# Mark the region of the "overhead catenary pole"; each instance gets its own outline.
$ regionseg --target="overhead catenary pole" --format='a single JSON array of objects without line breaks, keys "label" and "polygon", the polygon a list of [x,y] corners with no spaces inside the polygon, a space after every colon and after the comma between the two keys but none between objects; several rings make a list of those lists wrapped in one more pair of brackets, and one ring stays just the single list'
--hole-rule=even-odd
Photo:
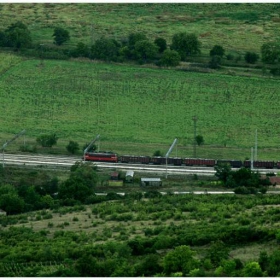
[{"label": "overhead catenary pole", "polygon": [[[86,153],[95,142],[100,138],[100,134],[98,134],[90,143],[86,148],[84,151],[84,161],[85,159],[85,155]],[[98,149],[99,151],[99,148]]]},{"label": "overhead catenary pole", "polygon": [[[23,130],[17,134],[11,139],[8,141],[6,141],[2,147],[2,159],[3,167],[4,169],[5,161],[5,156],[4,158],[5,149],[7,146],[8,145],[15,140],[20,136],[23,134],[25,134],[26,130]],[[25,145],[25,137],[24,139],[24,147]]]},{"label": "overhead catenary pole", "polygon": [[166,162],[166,179],[167,177],[167,166],[169,154],[170,154],[177,142],[177,138],[175,138],[173,142],[165,156]]}]

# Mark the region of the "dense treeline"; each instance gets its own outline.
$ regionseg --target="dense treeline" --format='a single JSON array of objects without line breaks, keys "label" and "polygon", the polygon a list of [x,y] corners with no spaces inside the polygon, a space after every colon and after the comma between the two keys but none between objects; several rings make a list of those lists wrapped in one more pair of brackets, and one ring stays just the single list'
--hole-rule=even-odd
[{"label": "dense treeline", "polygon": [[[71,167],[69,177],[63,181],[59,181],[58,178],[50,175],[45,171],[31,171],[26,174],[20,174],[16,175],[12,169],[0,167],[0,209],[6,211],[8,215],[22,213],[35,210],[46,209],[55,209],[60,206],[70,206],[82,204],[90,204],[108,200],[120,199],[123,198],[115,193],[109,193],[105,196],[100,197],[95,194],[95,189],[97,184],[101,184],[102,179],[100,177],[96,166],[91,162],[86,162],[78,161]],[[237,171],[232,171],[230,165],[220,165],[214,168],[217,170],[215,175],[220,181],[223,187],[232,189],[238,194],[256,194],[261,193],[265,194],[271,184],[267,176],[263,179],[259,173],[246,168],[242,168]],[[146,198],[153,198],[161,196],[159,192],[155,191],[151,191],[145,194]],[[142,199],[142,194],[136,194],[135,199]],[[15,181],[8,181],[15,175],[17,176]],[[126,194],[126,196],[133,196],[135,194]]]},{"label": "dense treeline", "polygon": [[[132,33],[125,37],[120,41],[110,38],[102,37],[98,39],[90,46],[80,42],[73,48],[61,46],[71,39],[69,32],[65,29],[61,27],[55,27],[53,35],[54,38],[53,45],[47,44],[33,43],[30,32],[25,24],[21,22],[16,22],[3,31],[0,31],[0,46],[10,48],[23,54],[29,56],[36,56],[42,59],[66,59],[72,57],[76,58],[81,57],[100,60],[108,62],[124,62],[133,61],[141,64],[146,63],[152,63],[158,66],[169,67],[178,66],[181,61],[187,61],[192,57],[199,62],[200,60],[199,56],[201,52],[201,44],[196,35],[192,33],[182,32],[174,34],[172,38],[172,42],[169,47],[165,38],[158,37],[153,41],[143,33]],[[270,42],[262,45],[260,52],[261,53],[263,65],[268,64],[273,75],[279,75],[280,48],[279,44],[275,42]],[[226,50],[220,45],[214,45],[209,53],[209,59],[208,63],[203,62],[201,66],[216,69],[220,68],[222,64],[226,64],[225,61],[236,61],[236,63],[242,59],[241,57],[235,57],[230,53],[226,54]],[[245,67],[247,62],[247,64],[255,64],[259,58],[259,55],[253,52],[246,52],[243,58]]]}]

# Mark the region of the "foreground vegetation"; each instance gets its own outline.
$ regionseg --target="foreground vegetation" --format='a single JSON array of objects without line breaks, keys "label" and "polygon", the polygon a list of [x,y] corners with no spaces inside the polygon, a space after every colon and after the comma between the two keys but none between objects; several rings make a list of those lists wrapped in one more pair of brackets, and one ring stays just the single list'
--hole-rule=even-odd
[{"label": "foreground vegetation", "polygon": [[242,196],[230,195],[161,195],[155,191],[148,191],[144,198],[139,192],[129,194],[123,198],[115,196],[114,200],[90,205],[59,208],[0,218],[1,229],[1,262],[0,267],[2,276],[110,276],[248,276],[277,276],[279,272],[279,217],[278,204],[280,203],[278,195]]},{"label": "foreground vegetation", "polygon": [[[5,210],[8,216],[0,215],[0,253],[1,257],[0,268],[1,276],[100,276],[210,276],[276,276],[279,272],[279,252],[275,247],[279,243],[278,214],[279,195],[260,194],[257,190],[264,181],[256,174],[248,170],[232,171],[226,166],[217,166],[217,179],[208,177],[202,179],[195,175],[189,176],[172,176],[164,181],[164,187],[139,187],[139,177],[135,178],[135,183],[128,183],[118,191],[126,193],[121,196],[107,186],[108,174],[101,172],[91,163],[76,162],[69,171],[63,170],[47,171],[41,168],[35,169],[8,167],[0,168],[0,209]],[[219,189],[228,190],[237,189],[242,180],[244,188],[249,186],[255,195],[208,195],[207,190]],[[204,190],[204,195],[185,194],[179,195],[175,191],[191,191],[197,189]],[[95,193],[100,191],[105,192],[102,196]],[[165,196],[159,191],[166,191]]]}]

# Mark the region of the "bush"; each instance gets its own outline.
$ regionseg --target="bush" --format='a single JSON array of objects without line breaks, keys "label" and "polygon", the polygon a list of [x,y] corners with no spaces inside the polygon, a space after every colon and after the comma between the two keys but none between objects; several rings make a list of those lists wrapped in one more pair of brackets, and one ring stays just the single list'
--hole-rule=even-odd
[{"label": "bush", "polygon": [[253,64],[259,59],[259,55],[253,52],[246,52],[245,56],[244,57],[245,61],[248,63]]},{"label": "bush", "polygon": [[224,48],[222,46],[216,45],[210,50],[210,56],[212,56],[212,57],[217,55],[218,56],[223,57],[223,56],[225,52]]},{"label": "bush", "polygon": [[52,134],[48,135],[49,134],[44,134],[37,137],[36,142],[38,143],[43,147],[51,147],[57,143],[58,137],[57,138],[56,134]]},{"label": "bush", "polygon": [[71,153],[71,154],[75,154],[79,149],[79,144],[76,142],[70,140],[68,145],[66,147],[67,151]]}]

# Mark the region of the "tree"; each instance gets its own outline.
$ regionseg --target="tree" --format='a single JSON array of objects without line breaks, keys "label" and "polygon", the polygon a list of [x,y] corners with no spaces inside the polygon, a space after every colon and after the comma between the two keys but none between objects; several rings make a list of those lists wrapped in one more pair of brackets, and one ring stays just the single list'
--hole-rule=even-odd
[{"label": "tree", "polygon": [[163,38],[157,38],[154,40],[154,44],[157,46],[158,46],[159,53],[163,53],[167,48],[167,44],[165,39]]},{"label": "tree", "polygon": [[280,54],[280,46],[278,43],[274,42],[270,42],[263,44],[261,48],[261,52],[262,60],[264,63],[269,63],[273,64],[277,62],[279,62]]},{"label": "tree", "polygon": [[98,39],[92,47],[91,49],[91,53],[90,57],[93,59],[100,59],[106,61],[117,61],[117,59],[119,55],[120,44],[115,40],[113,39],[108,39],[103,37],[99,39]]},{"label": "tree", "polygon": [[162,157],[163,155],[163,154],[160,150],[156,150],[153,154],[153,156],[158,156]]},{"label": "tree", "polygon": [[160,259],[158,255],[156,254],[148,254],[147,256],[146,254],[144,258],[137,267],[137,275],[141,276],[150,277],[154,276],[157,272],[158,273],[162,271],[162,268],[159,263],[160,263]]},{"label": "tree", "polygon": [[194,257],[195,252],[191,250],[189,246],[183,245],[177,247],[173,250],[167,253],[163,260],[164,272],[168,274],[169,274],[173,272],[182,272],[185,277],[191,270],[192,270],[199,267],[199,262]]},{"label": "tree", "polygon": [[58,197],[61,199],[72,199],[77,200],[83,202],[90,196],[94,194],[94,187],[96,186],[98,179],[98,175],[96,171],[96,167],[90,162],[84,163],[80,162],[76,162],[72,167],[71,165],[70,173],[70,177],[64,182],[59,185],[58,192]]},{"label": "tree", "polygon": [[242,271],[242,276],[245,277],[262,277],[263,275],[262,269],[261,268],[258,262],[247,262]]},{"label": "tree", "polygon": [[79,149],[79,144],[77,142],[73,141],[69,141],[68,145],[66,147],[67,151],[73,154],[75,154]]},{"label": "tree", "polygon": [[276,250],[268,257],[268,261],[267,268],[268,276],[273,277],[279,276],[280,270],[280,249]]},{"label": "tree", "polygon": [[11,214],[17,214],[23,212],[24,208],[24,202],[19,196],[17,192],[17,189],[12,185],[6,184],[4,185],[0,185],[0,207],[2,210],[6,211],[8,215]]},{"label": "tree", "polygon": [[0,47],[2,47],[6,46],[6,36],[5,32],[1,31],[0,32]]},{"label": "tree", "polygon": [[19,21],[18,22],[11,24],[5,31],[5,45],[9,47],[12,47],[18,50],[19,49],[25,48],[31,46],[32,42],[30,31],[28,29],[26,25]]},{"label": "tree", "polygon": [[210,51],[210,55],[211,57],[213,56],[217,56],[215,55],[222,57],[223,57],[223,56],[225,52],[224,48],[223,47],[219,45],[215,45]]},{"label": "tree", "polygon": [[37,137],[36,142],[40,144],[43,147],[53,147],[51,146],[56,145],[58,138],[56,135],[57,134],[44,134]]},{"label": "tree", "polygon": [[11,214],[16,214],[20,213],[24,211],[24,200],[18,196],[18,194],[10,192],[11,193],[2,194],[0,198],[0,208],[5,211],[6,211],[8,215]]},{"label": "tree", "polygon": [[228,259],[229,253],[229,249],[222,241],[218,240],[219,241],[211,242],[211,245],[207,254],[207,258],[209,258],[210,259],[212,264],[216,267],[220,265],[222,261]]},{"label": "tree", "polygon": [[147,40],[140,40],[142,41],[138,41],[135,43],[134,52],[135,58],[139,59],[140,62],[146,62],[152,59],[154,59],[158,51],[158,47],[153,43],[152,43]]},{"label": "tree", "polygon": [[230,176],[232,175],[231,166],[228,164],[219,163],[219,164],[214,167],[215,171],[216,171],[215,176],[225,184]]},{"label": "tree", "polygon": [[194,34],[188,34],[184,32],[183,32],[175,34],[172,38],[172,43],[170,47],[171,49],[176,51],[179,53],[182,60],[186,60],[187,56],[198,54],[200,53],[200,50],[201,44],[198,40],[196,35]]},{"label": "tree", "polygon": [[135,45],[138,41],[148,40],[148,39],[145,34],[140,32],[135,32],[137,33],[131,33],[128,38],[128,46],[130,50],[134,49]]},{"label": "tree", "polygon": [[245,56],[244,57],[244,58],[247,63],[254,64],[259,58],[258,54],[257,54],[253,52],[246,52]]},{"label": "tree", "polygon": [[66,42],[70,40],[70,36],[68,31],[63,28],[59,27],[56,27],[54,30],[54,32],[52,36],[54,37],[54,44],[58,45],[59,46]]},{"label": "tree", "polygon": [[89,57],[89,49],[87,45],[81,42],[79,42],[76,47],[71,53],[72,56],[75,57]]},{"label": "tree", "polygon": [[160,64],[161,66],[172,67],[178,66],[180,63],[181,58],[178,52],[174,50],[166,49],[163,53],[162,58],[160,60]]},{"label": "tree", "polygon": [[195,140],[198,146],[199,146],[203,145],[204,141],[204,140],[203,136],[199,135],[198,134],[195,138]]}]

